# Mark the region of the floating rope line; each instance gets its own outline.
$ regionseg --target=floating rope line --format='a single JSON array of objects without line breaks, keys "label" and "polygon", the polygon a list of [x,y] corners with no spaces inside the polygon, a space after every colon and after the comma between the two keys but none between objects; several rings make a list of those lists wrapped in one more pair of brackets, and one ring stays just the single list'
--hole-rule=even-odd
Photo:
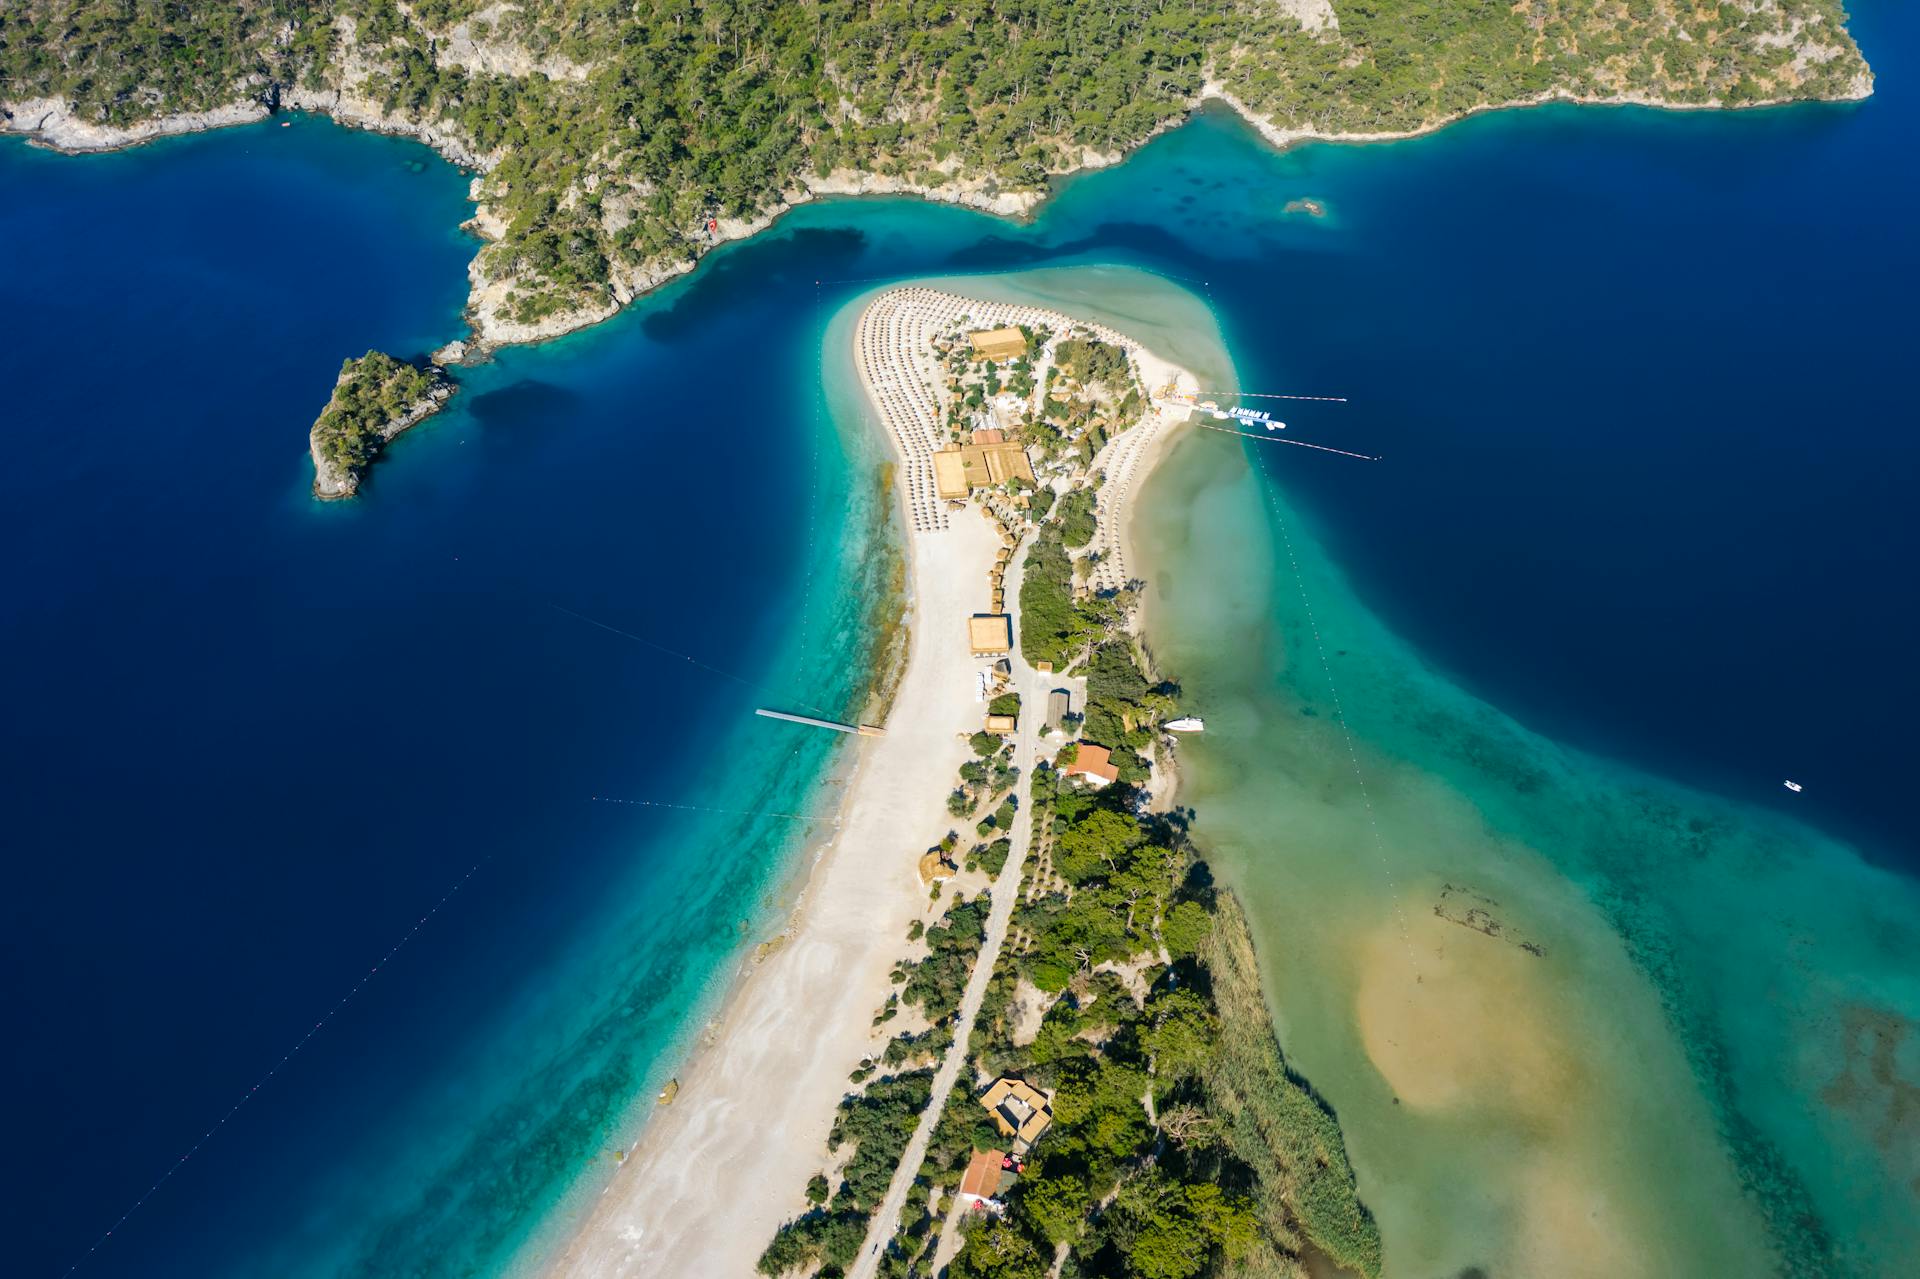
[{"label": "floating rope line", "polygon": [[[801,615],[797,632],[804,645],[811,633],[809,625],[816,553],[816,530],[819,483],[819,442],[823,429],[825,386],[822,378],[814,397],[813,428],[809,441],[809,482],[807,500],[807,527],[804,555],[804,570]],[[821,323],[823,308],[820,286],[816,281],[814,293],[814,326],[824,339],[825,331]]]},{"label": "floating rope line", "polygon": [[1282,545],[1293,575],[1306,621],[1313,638],[1334,711],[1333,719],[1340,729],[1356,782],[1361,795],[1376,858],[1388,885],[1402,940],[1411,966],[1417,975],[1418,969],[1400,892],[1386,850],[1358,754],[1326,652],[1323,638],[1314,615],[1294,548],[1271,481],[1267,481],[1266,503],[1281,536]]},{"label": "floating rope line", "polygon": [[[778,699],[789,699],[791,694],[746,679],[644,637],[600,621],[549,600],[549,606],[561,613],[598,628],[623,637],[681,660],[707,671]],[[820,717],[832,719],[834,712],[799,698],[791,698],[797,704],[819,713]]]},{"label": "floating rope line", "polygon": [[1199,391],[1197,395],[1219,395],[1243,398],[1258,398],[1318,402],[1348,403],[1348,397],[1321,396],[1271,393],[1258,393],[1238,391]]},{"label": "floating rope line", "polygon": [[772,817],[804,822],[838,825],[840,820],[837,816],[832,818],[768,810],[726,808],[595,795],[589,797],[590,802],[721,814]]},{"label": "floating rope line", "polygon": [[1151,274],[1167,279],[1201,286],[1202,290],[1208,293],[1209,302],[1211,301],[1210,288],[1210,281],[1183,275],[1153,267],[1142,268]]},{"label": "floating rope line", "polygon": [[1379,456],[1365,454],[1270,434],[1258,434],[1215,425],[1207,422],[1196,422],[1192,425],[1263,442],[1290,445],[1362,460],[1373,461],[1384,460]]},{"label": "floating rope line", "polygon": [[382,967],[388,964],[465,885],[484,863],[476,862],[385,954],[244,1093],[181,1155],[161,1175],[63,1274],[71,1275],[104,1246],[111,1237],[168,1181],[196,1154],[365,988]]},{"label": "floating rope line", "polygon": [[898,281],[912,277],[895,274],[885,274],[863,277],[832,277],[814,280],[816,289],[824,285],[840,285]]}]

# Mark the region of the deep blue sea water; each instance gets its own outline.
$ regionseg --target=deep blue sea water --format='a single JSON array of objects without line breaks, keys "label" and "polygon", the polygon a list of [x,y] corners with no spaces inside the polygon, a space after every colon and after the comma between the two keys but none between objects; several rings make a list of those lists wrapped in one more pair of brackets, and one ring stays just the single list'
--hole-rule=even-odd
[{"label": "deep blue sea water", "polygon": [[[1881,85],[1871,103],[1718,116],[1558,108],[1485,117],[1404,145],[1270,152],[1234,121],[1208,114],[1117,169],[1073,180],[1030,227],[901,200],[810,206],[600,329],[467,372],[455,408],[400,442],[353,505],[313,505],[303,439],[341,358],[375,347],[411,355],[457,334],[466,260],[464,179],[419,147],[300,120],[76,160],[0,145],[0,375],[10,464],[0,476],[0,522],[12,565],[0,611],[7,849],[4,1095],[16,1102],[6,1186],[21,1273],[131,1275],[489,1273],[507,1265],[570,1183],[591,1186],[624,1136],[627,1104],[671,1070],[678,1041],[774,910],[800,823],[595,803],[592,795],[798,812],[826,764],[821,745],[746,724],[750,706],[776,698],[841,706],[860,681],[859,617],[874,541],[869,442],[823,411],[817,370],[824,317],[875,278],[1085,262],[1128,263],[1183,280],[1215,306],[1247,388],[1350,395],[1352,404],[1287,410],[1294,433],[1385,455],[1378,465],[1261,453],[1366,602],[1439,669],[1536,730],[1738,798],[1784,806],[1783,775],[1808,783],[1791,809],[1890,865],[1920,868],[1920,828],[1909,803],[1920,603],[1908,582],[1920,540],[1908,493],[1920,448],[1906,424],[1920,182],[1902,158],[1915,127],[1911,13],[1873,6],[1855,24]],[[87,1249],[457,883],[465,886],[94,1255]],[[1326,201],[1324,220],[1281,213],[1300,196]],[[671,654],[584,623],[562,607],[670,648]]]},{"label": "deep blue sea water", "polygon": [[[376,347],[412,355],[458,333],[469,255],[463,178],[419,147],[305,122],[167,143],[93,164],[4,148],[4,312],[19,321],[4,359],[10,446],[3,519],[12,566],[4,615],[8,845],[7,1091],[30,1105],[7,1180],[26,1238],[25,1274],[64,1271],[457,884],[458,894],[154,1196],[88,1269],[129,1274],[343,1272],[498,1263],[578,1169],[608,1158],[615,1121],[744,939],[755,939],[802,822],[594,801],[593,797],[798,812],[821,772],[824,742],[781,729],[736,740],[754,703],[840,707],[865,676],[857,643],[863,523],[878,491],[860,446],[822,425],[818,346],[800,324],[759,331],[746,311],[679,322],[668,309],[543,352],[513,352],[469,377],[455,410],[401,444],[362,502],[313,503],[303,434],[342,357]],[[729,351],[751,348],[753,378],[728,373]],[[788,295],[802,320],[815,313],[811,288]]]}]

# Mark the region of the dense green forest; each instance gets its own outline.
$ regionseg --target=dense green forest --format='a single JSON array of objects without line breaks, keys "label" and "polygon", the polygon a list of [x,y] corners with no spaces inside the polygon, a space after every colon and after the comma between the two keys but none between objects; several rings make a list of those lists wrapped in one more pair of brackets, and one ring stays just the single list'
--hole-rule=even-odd
[{"label": "dense green forest", "polygon": [[[1076,518],[1075,489],[1041,522],[1021,589],[1023,624],[1037,609],[1046,619],[1022,634],[1028,658],[1039,648],[1086,677],[1081,738],[1110,748],[1120,784],[1090,791],[1064,777],[1073,742],[1022,780],[999,736],[977,733],[948,810],[965,821],[991,808],[963,862],[998,879],[1012,848],[1001,833],[1021,798],[1033,811],[1033,835],[1008,933],[968,1042],[956,1045],[962,991],[980,957],[990,897],[955,891],[940,921],[908,930],[925,953],[899,961],[876,1027],[916,1009],[926,1028],[902,1031],[853,1074],[833,1132],[833,1157],[808,1188],[809,1210],[782,1225],[758,1263],[763,1275],[841,1275],[857,1254],[890,1177],[931,1100],[925,1081],[948,1051],[965,1052],[960,1084],[948,1095],[880,1267],[889,1279],[934,1275],[936,1243],[960,1178],[974,1152],[1007,1147],[978,1100],[989,1082],[1011,1074],[1050,1094],[1052,1119],[994,1213],[968,1211],[948,1279],[1088,1279],[1302,1279],[1313,1253],[1368,1279],[1381,1273],[1381,1238],[1358,1193],[1336,1117],[1284,1061],[1263,999],[1251,939],[1236,903],[1217,889],[1187,840],[1188,813],[1150,811],[1143,790],[1160,725],[1178,712],[1179,686],[1154,677],[1127,624],[1129,593],[1075,595],[1062,529]],[[933,851],[955,857],[963,837],[951,831]]]},{"label": "dense green forest", "polygon": [[312,430],[313,441],[322,458],[348,476],[357,480],[385,445],[391,427],[428,397],[448,386],[446,377],[435,369],[424,369],[377,351],[369,351],[365,356],[344,361],[333,394]]},{"label": "dense green forest", "polygon": [[483,262],[488,277],[515,282],[502,310],[512,320],[607,306],[611,290],[701,252],[707,218],[757,215],[820,174],[865,171],[925,185],[967,178],[984,194],[1035,190],[1091,153],[1125,150],[1189,109],[1206,82],[1217,82],[1276,126],[1330,131],[1403,130],[1431,125],[1468,109],[1557,91],[1597,97],[1641,95],[1694,104],[1857,93],[1865,73],[1838,0],[1703,3],[1683,9],[1650,0],[1539,0],[1514,6],[1410,0],[1335,0],[1315,31],[1266,0],[651,0],[419,0],[403,8],[392,0],[17,0],[0,8],[0,103],[50,97],[73,101],[82,119],[115,124],[251,99],[274,101],[288,88],[341,89],[390,121],[434,125],[490,159],[482,199],[503,230]]},{"label": "dense green forest", "polygon": [[[1088,793],[1043,765],[1029,782],[1036,832],[1009,935],[969,1044],[963,1078],[942,1112],[881,1269],[886,1276],[928,1275],[944,1208],[935,1190],[951,1192],[974,1150],[1005,1146],[977,1099],[984,1082],[1011,1073],[1051,1093],[1053,1123],[1004,1197],[1005,1215],[969,1214],[951,1279],[1042,1279],[1064,1247],[1070,1274],[1088,1279],[1197,1279],[1212,1275],[1301,1276],[1301,1258],[1311,1249],[1360,1275],[1378,1276],[1381,1260],[1378,1228],[1359,1201],[1336,1118],[1286,1066],[1273,1036],[1244,919],[1192,855],[1179,814],[1139,813],[1139,794],[1126,785]],[[763,1274],[839,1274],[852,1260],[899,1157],[927,1105],[930,1068],[950,1046],[958,993],[975,958],[986,897],[956,897],[941,922],[924,931],[928,954],[895,970],[899,992],[877,1020],[889,1020],[900,1004],[919,1006],[932,1029],[895,1036],[878,1064],[858,1070],[834,1125],[833,1144],[850,1155],[834,1179],[818,1175],[809,1189],[810,1209],[781,1228],[759,1262]],[[1110,636],[1098,651],[1100,713],[1116,721],[1150,685],[1122,639]],[[1046,1005],[1036,1029],[1018,1004],[1037,997]]]}]

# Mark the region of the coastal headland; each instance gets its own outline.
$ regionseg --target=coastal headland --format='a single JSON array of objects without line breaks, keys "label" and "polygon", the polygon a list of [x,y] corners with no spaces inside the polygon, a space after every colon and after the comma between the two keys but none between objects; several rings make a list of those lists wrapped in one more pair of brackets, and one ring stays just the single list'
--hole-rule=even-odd
[{"label": "coastal headland", "polygon": [[[795,24],[773,12],[715,18],[734,38],[680,39],[684,16],[640,7],[618,17],[564,0],[435,11],[324,5],[290,20],[253,12],[179,15],[203,51],[188,68],[153,54],[178,38],[86,0],[74,6],[32,5],[0,50],[0,128],[66,151],[98,151],[262,119],[282,110],[319,111],[346,125],[414,136],[474,173],[472,231],[486,241],[470,267],[469,319],[478,348],[540,340],[599,323],[727,241],[750,236],[796,205],[828,195],[910,194],[1012,217],[1032,213],[1060,176],[1113,163],[1210,101],[1226,104],[1278,146],[1305,140],[1374,141],[1422,134],[1479,111],[1565,101],[1708,109],[1867,97],[1873,78],[1832,0],[1773,0],[1739,9],[1629,17],[1589,0],[1536,14],[1501,8],[1442,16],[1393,4],[1361,9],[1315,0],[1275,8],[1211,3],[1194,42],[1089,6],[1044,7],[1015,25],[936,19],[951,67],[906,46],[918,23],[866,23],[848,13]],[[749,99],[714,112],[713,74],[744,86]],[[906,67],[896,78],[866,73],[882,63]],[[1017,74],[981,75],[979,66],[1011,64]],[[735,115],[762,123],[735,134]]]},{"label": "coastal headland", "polygon": [[[0,130],[70,153],[109,151],[297,111],[323,114],[345,126],[416,138],[472,174],[470,231],[483,245],[468,266],[467,336],[435,358],[446,364],[483,359],[491,348],[547,340],[604,322],[639,297],[691,271],[713,248],[760,233],[790,210],[825,196],[909,195],[1017,219],[1033,215],[1063,176],[1111,165],[1210,104],[1224,105],[1278,148],[1313,140],[1363,143],[1413,137],[1481,112],[1559,102],[1709,109],[1860,99],[1872,93],[1872,74],[1829,0],[1770,0],[1729,29],[1716,16],[1621,27],[1612,13],[1523,23],[1517,12],[1473,19],[1499,29],[1482,42],[1453,24],[1406,44],[1421,14],[1346,13],[1328,0],[1302,0],[1275,16],[1222,12],[1223,29],[1249,27],[1182,56],[1180,75],[1127,86],[1121,67],[1160,62],[1150,33],[1102,36],[1121,42],[1084,66],[1039,77],[1054,93],[1104,93],[1100,109],[1060,109],[1042,137],[1000,138],[1006,107],[992,88],[964,94],[973,142],[958,151],[929,126],[931,85],[904,83],[877,101],[828,66],[760,105],[787,119],[749,163],[717,172],[701,146],[660,145],[677,127],[674,106],[647,121],[614,105],[662,87],[634,82],[679,73],[684,50],[672,46],[638,69],[622,53],[663,31],[637,13],[604,29],[559,1],[431,16],[403,8],[390,14],[314,13],[279,26],[245,13],[229,24],[189,12],[186,24],[212,23],[197,71],[148,64],[152,34],[113,11],[29,12],[0,55]],[[1390,94],[1360,76],[1324,97],[1313,72],[1370,65],[1389,31],[1395,46],[1435,63],[1420,82],[1453,87]],[[1044,58],[1098,54],[1087,31],[1049,41],[1051,14],[1031,33]],[[316,496],[347,496],[355,484],[315,446]],[[95,59],[112,59],[112,79],[151,80],[143,92],[101,100]],[[1642,42],[1669,38],[1715,50],[1696,62],[1644,53]],[[696,84],[680,109],[709,129],[706,91]],[[915,128],[872,131],[862,119],[919,119]],[[551,31],[571,25],[585,33],[560,51]],[[1535,51],[1487,66],[1488,48]],[[775,25],[763,42],[792,38]]]}]

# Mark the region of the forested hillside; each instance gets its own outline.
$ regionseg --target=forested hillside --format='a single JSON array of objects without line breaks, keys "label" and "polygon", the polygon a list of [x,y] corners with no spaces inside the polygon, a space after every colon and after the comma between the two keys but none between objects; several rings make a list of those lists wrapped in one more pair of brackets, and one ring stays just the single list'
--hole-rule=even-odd
[{"label": "forested hillside", "polygon": [[115,126],[250,100],[309,103],[361,121],[431,132],[483,162],[482,225],[497,242],[483,254],[483,320],[505,333],[557,316],[594,317],[698,255],[728,219],[752,219],[823,179],[877,176],[896,188],[957,188],[987,207],[1014,208],[1056,174],[1137,144],[1217,86],[1274,127],[1327,133],[1417,130],[1473,108],[1557,93],[1706,104],[1863,94],[1869,81],[1837,0],[1758,0],[1750,6],[1658,0],[1525,0],[1518,4],[1431,0],[1107,0],[524,0],[514,2],[367,0],[15,0],[0,8],[0,103],[68,102],[82,121]]}]

